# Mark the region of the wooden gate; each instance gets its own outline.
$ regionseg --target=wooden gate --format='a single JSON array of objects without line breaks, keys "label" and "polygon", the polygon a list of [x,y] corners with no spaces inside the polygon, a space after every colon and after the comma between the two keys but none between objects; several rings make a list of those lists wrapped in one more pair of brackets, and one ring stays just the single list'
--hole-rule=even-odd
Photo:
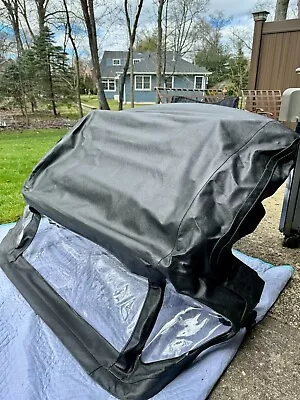
[{"label": "wooden gate", "polygon": [[254,13],[255,26],[250,71],[249,83],[248,88],[252,90],[258,89],[277,90],[283,91],[288,88],[295,87],[300,87],[300,75],[296,75],[296,69],[300,67],[300,19],[270,22],[265,22],[267,13]]}]

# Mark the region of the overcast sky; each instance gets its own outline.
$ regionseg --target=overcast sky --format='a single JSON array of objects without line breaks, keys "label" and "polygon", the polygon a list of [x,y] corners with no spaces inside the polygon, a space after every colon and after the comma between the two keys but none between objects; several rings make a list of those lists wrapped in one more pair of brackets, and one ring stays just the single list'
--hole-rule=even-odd
[{"label": "overcast sky", "polygon": [[231,16],[237,17],[244,16],[248,14],[251,14],[251,12],[257,2],[257,0],[246,0],[248,1],[240,0],[210,0],[211,8],[213,10],[218,10],[223,11],[226,15]]},{"label": "overcast sky", "polygon": [[[223,36],[224,40],[232,35],[232,31],[235,30],[244,32],[248,39],[252,37],[253,28],[254,24],[252,16],[252,11],[263,8],[270,12],[274,15],[275,6],[276,0],[209,0],[209,10],[207,10],[207,15],[213,14],[218,11],[222,11],[228,19],[228,25],[223,30]],[[100,41],[100,49],[101,51],[109,49],[114,50],[127,49],[127,33],[125,27],[121,28],[119,27],[108,34],[104,41]],[[153,0],[144,0],[144,5],[139,25],[140,26],[139,33],[145,31],[150,31],[155,24],[155,20],[154,16],[157,8],[153,5]],[[298,0],[290,0],[291,5],[294,9],[295,7],[294,3]]]},{"label": "overcast sky", "polygon": [[[212,11],[217,10],[223,11],[226,16],[232,17],[232,23],[234,24],[237,20],[242,19],[244,20],[248,18],[251,19],[252,17],[252,12],[258,9],[261,11],[261,8],[271,12],[274,11],[275,7],[276,0],[215,0],[210,0],[210,8]],[[291,0],[291,3],[295,1],[297,0]]]}]

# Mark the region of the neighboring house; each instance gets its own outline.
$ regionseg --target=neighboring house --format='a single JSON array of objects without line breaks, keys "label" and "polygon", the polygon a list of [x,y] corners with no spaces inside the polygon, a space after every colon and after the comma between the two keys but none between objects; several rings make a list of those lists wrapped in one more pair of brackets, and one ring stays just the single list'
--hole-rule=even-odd
[{"label": "neighboring house", "polygon": [[[196,66],[171,52],[167,52],[166,71],[166,81],[162,82],[161,86],[169,88],[206,89],[210,73],[205,68]],[[155,102],[156,96],[155,90],[156,84],[156,57],[155,53],[147,52],[135,52],[133,57],[134,65],[134,101],[140,103],[151,103]],[[118,88],[120,75],[122,74],[127,55],[127,51],[105,51],[102,59],[100,65],[102,79],[104,86],[107,99],[118,99]],[[129,103],[130,99],[130,69],[126,78],[125,84],[124,101]]]}]

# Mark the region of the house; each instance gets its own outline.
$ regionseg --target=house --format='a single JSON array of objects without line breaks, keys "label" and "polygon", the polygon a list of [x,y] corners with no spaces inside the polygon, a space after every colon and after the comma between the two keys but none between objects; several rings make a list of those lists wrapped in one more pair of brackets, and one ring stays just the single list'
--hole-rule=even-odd
[{"label": "house", "polygon": [[[167,52],[166,59],[166,77],[165,81],[162,85],[167,88],[205,89],[206,89],[210,73],[205,68],[197,66],[185,60],[172,52]],[[133,58],[134,66],[134,98],[136,103],[151,103],[155,102],[156,96],[155,90],[156,84],[156,54],[149,52],[134,52]],[[119,79],[126,61],[127,55],[127,51],[105,51],[100,64],[101,74],[107,99],[118,99],[118,89]],[[130,102],[130,72],[129,70],[125,81],[124,102]]]}]

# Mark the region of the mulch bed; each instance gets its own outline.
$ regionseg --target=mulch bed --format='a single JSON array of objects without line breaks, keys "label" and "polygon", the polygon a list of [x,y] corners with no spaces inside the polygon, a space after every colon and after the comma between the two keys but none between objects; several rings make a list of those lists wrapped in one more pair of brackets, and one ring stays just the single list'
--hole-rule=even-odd
[{"label": "mulch bed", "polygon": [[30,129],[36,129],[59,128],[70,127],[74,125],[75,121],[67,118],[59,117],[54,117],[50,114],[32,115],[29,116],[29,124],[27,124],[23,116],[18,113],[14,111],[0,111],[0,131],[4,131],[8,130],[10,131]]}]

